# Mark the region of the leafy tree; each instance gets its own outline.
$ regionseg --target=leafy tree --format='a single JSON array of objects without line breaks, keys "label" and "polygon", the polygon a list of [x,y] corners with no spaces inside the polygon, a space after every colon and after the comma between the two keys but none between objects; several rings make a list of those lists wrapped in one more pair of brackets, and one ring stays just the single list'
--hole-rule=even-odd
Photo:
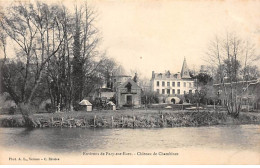
[{"label": "leafy tree", "polygon": [[72,61],[73,68],[72,72],[73,86],[73,95],[74,105],[79,103],[82,98],[82,94],[84,82],[83,66],[84,64],[81,54],[81,49],[80,32],[80,25],[79,14],[76,8],[76,14],[75,26],[75,30],[73,48],[73,63]]},{"label": "leafy tree", "polygon": [[213,79],[209,74],[205,73],[199,73],[199,74],[193,77],[193,78],[198,80],[198,85],[201,86],[206,85],[212,82]]},{"label": "leafy tree", "polygon": [[260,74],[258,66],[254,65],[255,66],[251,65],[249,65],[245,67],[241,70],[241,75],[242,75],[244,80],[248,81],[251,80],[255,80],[259,78]]},{"label": "leafy tree", "polygon": [[197,88],[194,94],[190,93],[185,95],[185,99],[190,101],[190,103],[197,103],[198,105],[198,107],[201,103],[203,104],[207,104],[209,97],[207,97],[208,91],[208,86],[211,86],[213,82],[213,79],[209,74],[202,72],[192,78],[196,79],[195,80],[195,85]]},{"label": "leafy tree", "polygon": [[147,90],[145,91],[143,91],[142,94],[141,98],[142,104],[150,104],[159,103],[159,95],[158,93]]}]

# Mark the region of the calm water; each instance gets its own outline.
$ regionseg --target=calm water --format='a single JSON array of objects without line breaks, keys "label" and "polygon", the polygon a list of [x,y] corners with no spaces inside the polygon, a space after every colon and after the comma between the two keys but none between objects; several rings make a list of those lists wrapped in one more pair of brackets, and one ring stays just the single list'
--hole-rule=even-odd
[{"label": "calm water", "polygon": [[260,125],[236,125],[234,126],[224,126],[202,127],[162,128],[164,129],[98,129],[64,128],[29,129],[19,128],[0,128],[0,145],[9,148],[17,148],[17,147],[31,150],[44,151],[59,153],[68,152],[95,151],[113,150],[130,151],[142,149],[148,150],[159,149],[188,148],[192,147],[201,148],[229,149],[244,150],[259,152],[260,150]]}]

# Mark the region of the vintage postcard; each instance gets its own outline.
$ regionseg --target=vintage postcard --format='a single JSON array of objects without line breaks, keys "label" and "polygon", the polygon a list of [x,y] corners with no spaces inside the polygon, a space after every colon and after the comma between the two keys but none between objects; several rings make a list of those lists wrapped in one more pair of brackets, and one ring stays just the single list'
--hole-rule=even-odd
[{"label": "vintage postcard", "polygon": [[213,1],[199,0],[75,0],[0,0],[0,165],[7,165],[212,165],[260,165],[260,12],[260,0],[217,0]]}]

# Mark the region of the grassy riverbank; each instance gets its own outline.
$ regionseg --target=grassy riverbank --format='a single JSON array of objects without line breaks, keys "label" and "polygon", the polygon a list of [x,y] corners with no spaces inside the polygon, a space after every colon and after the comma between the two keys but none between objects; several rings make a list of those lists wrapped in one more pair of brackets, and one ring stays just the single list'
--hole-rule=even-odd
[{"label": "grassy riverbank", "polygon": [[[239,117],[235,119],[229,116],[224,112],[215,112],[203,111],[199,112],[195,111],[175,111],[141,110],[120,110],[116,111],[104,111],[82,112],[58,113],[33,114],[34,121],[38,124],[38,127],[81,127],[114,128],[149,128],[172,127],[195,127],[200,126],[221,125],[244,124],[260,124],[260,114],[256,113],[241,113]],[[2,115],[0,118],[0,127],[24,127],[24,121],[21,115]]]}]

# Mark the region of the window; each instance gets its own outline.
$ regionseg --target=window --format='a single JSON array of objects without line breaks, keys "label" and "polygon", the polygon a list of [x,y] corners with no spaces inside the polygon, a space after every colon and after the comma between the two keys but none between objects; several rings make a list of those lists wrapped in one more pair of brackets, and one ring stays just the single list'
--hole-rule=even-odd
[{"label": "window", "polygon": [[184,91],[184,96],[186,93],[186,91]]},{"label": "window", "polygon": [[170,86],[170,82],[167,82],[167,86]]},{"label": "window", "polygon": [[162,85],[163,86],[165,86],[165,82],[163,80]]},{"label": "window", "polygon": [[157,75],[160,76],[158,77],[162,78],[162,73],[161,73]]},{"label": "window", "polygon": [[175,82],[172,82],[172,86],[175,87]]},{"label": "window", "polygon": [[186,87],[186,82],[184,82],[184,87]]},{"label": "window", "polygon": [[157,89],[157,93],[159,94],[159,89]]},{"label": "window", "polygon": [[128,83],[125,87],[127,88],[127,92],[131,92],[131,89],[132,85],[129,81]]},{"label": "window", "polygon": [[172,94],[175,94],[175,89],[172,89]]},{"label": "window", "polygon": [[159,86],[160,85],[158,80],[157,82],[157,86]]},{"label": "window", "polygon": [[189,86],[191,89],[192,85],[191,84],[193,83],[189,83]]},{"label": "window", "polygon": [[179,83],[178,81],[177,86],[180,87],[180,82]]},{"label": "window", "polygon": [[177,94],[180,94],[180,89],[177,89]]},{"label": "window", "polygon": [[165,94],[165,89],[162,89],[162,94]]},{"label": "window", "polygon": [[170,89],[167,89],[167,94],[170,94]]},{"label": "window", "polygon": [[192,90],[189,90],[189,94],[192,94]]}]

